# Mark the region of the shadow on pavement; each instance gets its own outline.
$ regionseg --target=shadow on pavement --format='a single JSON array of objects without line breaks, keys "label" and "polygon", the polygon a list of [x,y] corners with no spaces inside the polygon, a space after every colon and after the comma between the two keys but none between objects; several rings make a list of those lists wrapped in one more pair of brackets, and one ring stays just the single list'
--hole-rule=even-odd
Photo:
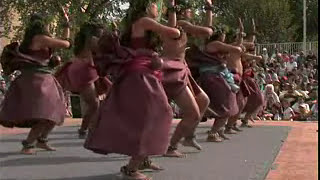
[{"label": "shadow on pavement", "polygon": [[78,134],[76,129],[73,131],[54,131],[51,133],[50,134],[50,135],[54,135],[65,134]]},{"label": "shadow on pavement", "polygon": [[4,158],[10,156],[21,155],[21,153],[17,151],[18,152],[0,152],[0,158]]},{"label": "shadow on pavement", "polygon": [[[64,140],[82,140],[77,137],[78,136],[68,137],[50,137],[50,134],[49,137],[49,141],[53,141]],[[0,143],[13,142],[19,142],[19,143],[24,139],[23,137],[21,138],[6,139],[2,139],[1,138]],[[26,137],[27,135],[28,134],[24,134],[22,135]]]},{"label": "shadow on pavement", "polygon": [[[119,173],[115,173],[117,174],[110,174],[95,176],[87,176],[79,177],[65,178],[49,179],[33,179],[36,180],[124,180]],[[4,180],[17,180],[15,179],[1,179]]]},{"label": "shadow on pavement", "polygon": [[84,142],[65,142],[61,143],[52,143],[50,144],[54,147],[83,147]]},{"label": "shadow on pavement", "polygon": [[105,157],[87,157],[83,158],[79,157],[72,157],[68,156],[70,157],[40,157],[20,158],[9,160],[1,161],[0,163],[2,167],[8,167],[13,166],[15,167],[20,166],[24,166],[29,165],[27,166],[46,165],[56,165],[61,164],[78,163],[97,162],[108,162],[119,161],[123,161],[129,159],[126,157],[117,157],[113,158]]},{"label": "shadow on pavement", "polygon": [[[104,175],[92,176],[76,177],[68,178],[50,179],[44,179],[47,180],[124,180],[119,173],[115,173],[117,174],[108,174]],[[42,178],[41,180],[43,180]]]}]

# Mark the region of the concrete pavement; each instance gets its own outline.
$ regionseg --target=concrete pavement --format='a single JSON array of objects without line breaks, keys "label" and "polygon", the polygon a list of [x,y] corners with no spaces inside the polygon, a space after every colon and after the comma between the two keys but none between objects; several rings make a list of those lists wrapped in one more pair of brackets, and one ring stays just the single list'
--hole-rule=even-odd
[{"label": "concrete pavement", "polygon": [[[205,142],[206,136],[206,132],[213,121],[201,125],[197,130],[198,139],[204,149],[201,153],[189,148],[183,147],[181,149],[189,155],[184,159],[173,159],[161,157],[154,157],[155,161],[167,169],[161,172],[152,172],[148,173],[155,180],[247,180],[283,180],[291,174],[284,171],[294,163],[293,155],[297,157],[297,151],[290,151],[290,147],[295,146],[296,149],[301,144],[306,144],[290,136],[296,132],[296,135],[302,135],[306,130],[310,131],[308,135],[312,137],[312,130],[317,124],[311,124],[295,122],[257,122],[255,128],[247,129],[237,135],[232,135],[231,140],[218,144]],[[39,152],[34,156],[19,155],[19,151],[21,147],[20,142],[26,135],[24,130],[16,129],[0,129],[1,138],[0,143],[0,179],[16,180],[83,180],[87,179],[98,180],[102,179],[106,180],[121,179],[119,175],[119,168],[127,163],[128,158],[125,156],[114,154],[107,156],[98,155],[86,150],[82,146],[84,141],[77,139],[76,131],[80,120],[67,120],[65,126],[56,128],[50,137],[52,145],[60,149],[56,152]],[[300,178],[313,180],[318,174],[312,173],[310,177],[310,172],[316,172],[314,161],[314,154],[311,154],[306,168],[303,168],[305,173],[309,172],[309,178],[307,174],[302,173]],[[309,142],[309,146],[304,146],[305,151],[310,150],[315,144]],[[282,154],[292,157],[292,161],[286,161]],[[281,152],[274,163],[274,161],[279,151]],[[284,142],[283,149],[279,150]],[[288,141],[286,141],[288,133],[289,133]],[[293,180],[294,176],[289,180]],[[290,171],[295,170],[291,168]]]}]

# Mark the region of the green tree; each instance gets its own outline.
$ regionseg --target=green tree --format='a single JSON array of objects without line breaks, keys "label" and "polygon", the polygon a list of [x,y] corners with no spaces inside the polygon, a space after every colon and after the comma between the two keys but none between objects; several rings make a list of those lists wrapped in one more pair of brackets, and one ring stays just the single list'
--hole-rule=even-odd
[{"label": "green tree", "polygon": [[[318,1],[316,0],[308,0],[306,1],[307,7],[307,40],[309,41],[313,41],[318,39]],[[294,17],[292,23],[291,21],[291,26],[296,26],[297,28],[296,32],[294,36],[295,36],[296,41],[303,41],[303,0],[291,0],[290,3],[290,9]]]},{"label": "green tree", "polygon": [[[125,0],[112,1],[110,0],[94,0],[96,1],[88,0],[22,0],[2,0],[0,6],[1,4],[0,13],[0,21],[3,22],[4,30],[0,36],[8,36],[10,31],[15,31],[16,33],[15,39],[21,39],[22,34],[25,26],[28,21],[29,15],[36,12],[44,13],[49,15],[52,22],[57,26],[53,26],[52,29],[53,34],[59,34],[61,31],[61,26],[63,18],[61,15],[61,6],[69,8],[69,17],[72,25],[71,34],[77,31],[82,23],[91,19],[100,19],[106,22],[106,23],[110,23],[109,19],[112,19],[112,17],[120,17],[123,13],[120,8]],[[19,15],[19,20],[21,24],[17,26],[12,26],[12,20],[15,13]]]},{"label": "green tree", "polygon": [[218,20],[232,27],[237,27],[237,18],[240,17],[243,19],[246,33],[251,31],[251,19],[255,18],[258,34],[257,38],[259,43],[278,42],[283,42],[294,41],[293,35],[296,29],[295,25],[290,27],[292,28],[288,28],[291,23],[293,16],[290,11],[290,5],[287,0],[267,0],[269,1],[261,0],[216,0],[215,4],[217,13],[217,20]]},{"label": "green tree", "polygon": [[[302,41],[303,23],[302,19],[303,7],[302,0],[215,0],[214,3],[216,17],[213,21],[224,23],[229,26],[235,28],[237,27],[237,18],[240,17],[244,20],[245,31],[250,33],[251,29],[251,19],[254,18],[256,22],[258,34],[258,42],[263,43],[297,41]],[[24,28],[30,14],[34,12],[44,12],[52,16],[51,18],[56,25],[52,27],[53,34],[58,35],[61,33],[62,16],[60,14],[60,6],[69,6],[69,13],[72,24],[71,35],[78,31],[79,27],[83,22],[93,18],[97,18],[102,20],[109,25],[112,20],[120,21],[127,12],[124,8],[123,4],[131,2],[128,0],[39,0],[0,0],[0,21],[5,30],[0,33],[0,37],[8,36],[10,32],[16,32],[14,40],[20,40],[22,36]],[[307,30],[308,40],[315,40],[318,36],[318,0],[307,0],[307,21],[308,19]],[[205,2],[204,0],[176,0],[181,3],[187,2],[193,5],[195,12],[195,23],[201,23],[205,13],[203,9]],[[15,13],[19,14],[19,20],[22,24],[16,27],[11,23]]]},{"label": "green tree", "polygon": [[[0,37],[8,37],[11,31],[15,33],[12,41],[21,41],[24,31],[25,26],[28,22],[30,16],[29,15],[36,12],[41,13],[47,14],[52,25],[50,29],[52,34],[58,37],[62,32],[63,27],[62,26],[64,19],[62,15],[62,7],[68,8],[68,12],[71,25],[71,40],[79,28],[83,23],[92,19],[99,19],[109,25],[111,24],[111,20],[122,16],[124,12],[120,8],[123,3],[127,1],[123,0],[114,1],[108,0],[94,0],[96,1],[88,0],[21,0],[2,0],[0,5],[0,21],[5,29],[0,33]],[[72,53],[68,50],[64,50],[58,53],[63,55],[64,59],[69,59]],[[18,15],[18,21],[21,23],[15,26],[12,21],[15,15]]]}]

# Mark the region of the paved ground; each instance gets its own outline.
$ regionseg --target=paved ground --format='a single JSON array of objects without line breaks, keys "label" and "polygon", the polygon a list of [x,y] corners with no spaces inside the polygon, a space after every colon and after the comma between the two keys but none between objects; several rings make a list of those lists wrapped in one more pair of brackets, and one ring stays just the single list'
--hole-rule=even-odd
[{"label": "paved ground", "polygon": [[[259,180],[267,179],[268,180],[312,180],[318,178],[317,167],[317,149],[317,133],[315,132],[317,124],[313,123],[279,122],[257,122],[255,128],[247,129],[237,135],[232,135],[232,140],[219,144],[205,142],[207,128],[208,124],[203,124],[198,129],[199,140],[204,148],[204,152],[200,153],[188,148],[182,148],[189,156],[185,159],[172,159],[160,157],[155,157],[154,160],[166,168],[164,172],[148,173],[155,180]],[[0,129],[0,134],[2,134],[0,150],[0,179],[13,180],[95,180],[116,180],[121,179],[118,174],[120,166],[126,164],[127,157],[119,155],[101,156],[85,150],[82,146],[83,140],[77,139],[76,130],[77,126],[69,126],[80,123],[77,120],[67,121],[65,127],[57,128],[51,137],[51,144],[60,149],[58,152],[51,153],[45,152],[39,152],[35,157],[29,156],[24,156],[19,154],[20,146],[20,142],[25,136],[25,130],[17,129]],[[307,136],[313,138],[311,142],[304,142],[302,136],[306,135],[307,131]],[[310,152],[305,159],[301,154],[301,152]],[[274,161],[284,141],[285,143],[278,156],[275,162]],[[303,166],[303,162],[308,162],[308,166]],[[285,140],[289,132],[288,141]],[[316,152],[311,150],[316,148]],[[298,166],[295,161],[299,162]]]}]

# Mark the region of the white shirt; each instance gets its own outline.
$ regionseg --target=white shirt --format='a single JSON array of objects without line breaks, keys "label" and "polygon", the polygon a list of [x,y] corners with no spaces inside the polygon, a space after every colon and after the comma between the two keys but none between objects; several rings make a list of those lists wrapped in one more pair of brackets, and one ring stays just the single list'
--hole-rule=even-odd
[{"label": "white shirt", "polygon": [[264,93],[264,97],[268,106],[269,103],[269,107],[271,107],[275,104],[280,103],[280,100],[278,96],[275,92],[271,93],[266,93],[266,90]]},{"label": "white shirt", "polygon": [[283,118],[284,120],[288,120],[292,119],[294,111],[293,110],[291,107],[288,107],[283,113]]},{"label": "white shirt", "polygon": [[314,113],[318,113],[318,104],[314,104],[311,109],[312,112]]},{"label": "white shirt", "polygon": [[290,73],[293,69],[298,67],[297,63],[294,61],[291,63],[292,62],[287,62],[286,65],[288,73],[289,71]]},{"label": "white shirt", "polygon": [[304,110],[305,108],[308,113],[310,110],[309,105],[305,103],[299,104],[301,103],[295,103],[292,107],[292,108],[294,111],[295,112],[301,113],[299,107],[302,106],[303,106]]},{"label": "white shirt", "polygon": [[281,76],[281,77],[286,75],[286,68],[284,67],[285,68],[280,67],[278,74],[279,72],[279,76]]},{"label": "white shirt", "polygon": [[269,61],[269,57],[267,53],[265,54],[263,54],[261,55],[264,61],[264,63],[268,63]]}]

